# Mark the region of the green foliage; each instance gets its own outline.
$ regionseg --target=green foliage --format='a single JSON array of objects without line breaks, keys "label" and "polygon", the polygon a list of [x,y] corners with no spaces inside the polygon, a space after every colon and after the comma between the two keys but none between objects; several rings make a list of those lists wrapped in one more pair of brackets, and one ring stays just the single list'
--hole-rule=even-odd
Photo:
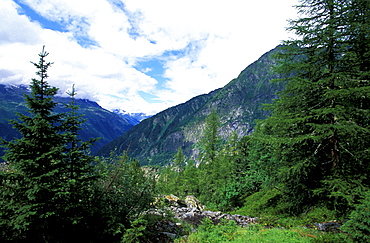
[{"label": "green foliage", "polygon": [[181,147],[179,147],[176,154],[175,155],[174,162],[174,166],[177,167],[179,172],[182,172],[183,168],[185,164],[185,156]]},{"label": "green foliage", "polygon": [[[199,190],[200,186],[199,181],[199,171],[195,164],[194,160],[187,160],[182,151],[180,147],[177,153],[174,158],[174,162],[172,166],[167,166],[160,171],[160,175],[158,179],[157,187],[160,193],[165,194],[173,194],[182,197],[189,195],[198,195]],[[183,164],[187,161],[185,165]]]},{"label": "green foliage", "polygon": [[312,231],[301,228],[288,229],[266,228],[259,224],[255,224],[251,225],[247,228],[238,227],[235,223],[235,221],[221,221],[221,223],[215,225],[207,217],[199,227],[197,232],[190,234],[186,240],[182,239],[177,240],[176,242],[187,242],[191,243],[200,242],[233,242],[237,243],[248,242],[296,242],[313,242],[317,236],[312,234]]},{"label": "green foliage", "polygon": [[201,160],[203,164],[211,163],[215,160],[217,155],[220,150],[221,143],[221,139],[218,133],[219,133],[220,123],[220,119],[215,110],[213,108],[210,114],[207,118],[206,118],[202,136],[199,143],[200,149],[200,160]]},{"label": "green foliage", "polygon": [[[37,74],[40,79],[32,79],[31,88],[31,94],[25,96],[28,108],[29,116],[19,114],[19,121],[12,121],[13,126],[21,133],[22,138],[9,142],[2,141],[7,149],[4,158],[9,164],[9,170],[1,173],[1,202],[0,206],[1,216],[1,226],[7,240],[21,240],[25,237],[30,240],[38,241],[43,238],[50,241],[58,235],[56,230],[58,226],[62,232],[77,219],[69,216],[70,208],[74,206],[70,198],[71,193],[69,185],[72,181],[69,175],[70,170],[66,156],[66,139],[63,124],[63,114],[55,114],[53,110],[57,104],[53,102],[53,98],[58,88],[50,87],[47,82],[47,71],[52,63],[46,63],[45,59],[48,53],[43,50],[39,55],[40,59],[39,63],[33,63],[38,70]],[[82,191],[86,188],[82,187]]]},{"label": "green foliage", "polygon": [[340,228],[345,232],[349,233],[350,237],[353,242],[370,242],[370,191],[368,191],[364,196],[360,203],[356,205],[354,210],[351,213],[349,217],[350,219]]},{"label": "green foliage", "polygon": [[[101,208],[105,208],[106,217],[111,218],[112,223],[122,224],[126,229],[130,227],[131,222],[138,218],[142,212],[152,207],[153,199],[156,193],[155,188],[155,183],[154,174],[150,171],[144,171],[140,166],[136,160],[129,158],[125,153],[121,156],[112,156],[106,159],[97,162],[96,166],[98,174],[101,175],[98,185],[101,199],[100,198]],[[113,230],[116,227],[112,226]]]},{"label": "green foliage", "polygon": [[[220,126],[219,118],[213,110],[206,122],[204,132],[204,136],[197,146],[201,148],[201,160],[198,167],[195,166],[194,161],[188,160],[186,166],[182,166],[182,161],[186,160],[180,148],[174,158],[174,162],[172,166],[168,166],[162,171],[158,181],[158,187],[161,193],[178,195],[179,196],[194,195],[210,208],[215,208],[223,210],[228,210],[242,206],[244,197],[261,189],[263,184],[267,184],[272,174],[268,175],[267,164],[271,164],[271,156],[267,149],[264,148],[263,144],[256,139],[248,137],[244,137],[240,140],[235,132],[229,137],[227,141],[222,141],[217,132]],[[211,156],[205,156],[209,153],[214,154]]]},{"label": "green foliage", "polygon": [[74,86],[70,92],[71,102],[65,106],[66,112],[60,113],[55,111],[57,103],[53,100],[58,88],[50,87],[46,80],[48,76],[47,71],[51,64],[44,61],[48,54],[44,49],[39,55],[40,59],[39,63],[33,63],[38,69],[37,75],[40,79],[33,79],[31,83],[31,94],[25,96],[29,115],[19,114],[19,119],[12,122],[13,126],[19,131],[22,137],[11,142],[2,141],[7,149],[4,158],[8,163],[0,168],[0,221],[1,241],[28,242],[100,242],[104,241],[117,242],[130,227],[137,227],[130,222],[138,217],[143,210],[147,209],[152,201],[154,183],[154,179],[143,171],[137,162],[123,156],[110,164],[104,164],[89,155],[89,148],[95,139],[85,142],[76,137],[84,121],[77,112],[78,107],[75,103],[75,94]]},{"label": "green foliage", "polygon": [[249,215],[254,217],[258,216],[259,218],[262,214],[265,215],[275,215],[280,214],[284,209],[285,205],[281,201],[281,196],[282,192],[274,188],[272,189],[264,188],[257,192],[252,194],[245,198],[244,204],[245,206],[234,212],[237,214],[245,215]]},{"label": "green foliage", "polygon": [[354,12],[360,16],[369,16],[369,9],[364,7],[365,1],[315,0],[304,0],[297,9],[303,14],[302,18],[291,22],[290,29],[298,35],[298,39],[285,42],[285,46],[277,57],[280,61],[277,71],[286,76],[281,81],[287,82],[285,90],[279,94],[279,98],[270,106],[273,111],[272,116],[258,124],[255,137],[271,148],[272,165],[264,167],[266,172],[275,170],[275,183],[280,184],[284,193],[285,201],[290,203],[288,210],[293,214],[299,213],[320,202],[325,202],[330,206],[345,213],[357,199],[356,195],[362,192],[364,188],[369,187],[369,152],[370,142],[366,138],[370,135],[369,110],[370,101],[369,66],[365,67],[364,62],[359,56],[369,56],[369,18],[362,17],[356,18]]},{"label": "green foliage", "polygon": [[235,238],[238,230],[238,226],[236,225],[235,221],[230,221],[222,220],[219,224],[215,225],[213,223],[210,219],[206,218],[202,221],[202,224],[198,227],[198,231],[195,233],[190,235],[186,242],[226,242],[233,241]]},{"label": "green foliage", "polygon": [[219,118],[213,110],[206,121],[202,139],[197,146],[201,149],[199,166],[197,168],[194,161],[188,160],[186,166],[183,166],[185,159],[180,148],[175,156],[173,166],[168,166],[162,171],[158,185],[160,192],[168,194],[174,194],[179,196],[194,195],[210,207],[221,209],[229,209],[240,205],[242,196],[245,188],[243,179],[244,175],[242,165],[237,165],[236,160],[238,149],[239,140],[237,134],[233,132],[228,141],[222,141],[218,133],[220,125]]},{"label": "green foliage", "polygon": [[122,238],[122,242],[127,243],[133,243],[142,242],[142,240],[144,236],[144,232],[146,229],[147,223],[148,223],[145,219],[141,218],[139,218],[131,222],[131,228],[127,229]]}]

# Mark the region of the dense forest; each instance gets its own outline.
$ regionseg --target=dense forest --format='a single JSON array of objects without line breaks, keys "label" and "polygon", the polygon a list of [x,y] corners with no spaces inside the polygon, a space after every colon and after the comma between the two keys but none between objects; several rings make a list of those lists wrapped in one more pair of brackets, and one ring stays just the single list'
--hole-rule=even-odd
[{"label": "dense forest", "polygon": [[[207,117],[201,138],[194,146],[199,152],[198,157],[187,157],[180,147],[169,165],[164,167],[154,166],[142,167],[125,153],[116,155],[114,151],[107,157],[94,157],[88,152],[95,139],[81,141],[77,134],[84,120],[77,112],[74,86],[69,93],[70,103],[66,104],[66,112],[56,114],[54,97],[58,89],[49,85],[47,72],[52,63],[45,61],[48,54],[43,48],[38,63],[34,63],[38,78],[31,81],[31,93],[25,96],[29,115],[19,114],[18,119],[11,122],[22,136],[12,141],[1,140],[5,148],[4,162],[0,170],[0,225],[2,241],[35,242],[156,242],[152,228],[158,221],[171,220],[171,215],[151,213],[168,205],[159,195],[195,196],[210,210],[221,210],[236,214],[258,216],[259,222],[243,228],[230,221],[213,222],[205,218],[196,231],[183,224],[185,237],[180,236],[170,241],[187,242],[370,242],[370,84],[370,6],[368,0],[302,0],[297,9],[302,17],[291,21],[288,30],[294,32],[298,38],[283,43],[275,57],[277,64],[275,70],[283,77],[272,82],[285,82],[285,88],[272,103],[263,107],[272,114],[266,119],[256,121],[256,127],[251,135],[239,137],[235,131],[226,139],[219,135],[220,119],[215,109]],[[317,231],[317,223],[328,222],[340,224],[340,228],[327,232]]]}]

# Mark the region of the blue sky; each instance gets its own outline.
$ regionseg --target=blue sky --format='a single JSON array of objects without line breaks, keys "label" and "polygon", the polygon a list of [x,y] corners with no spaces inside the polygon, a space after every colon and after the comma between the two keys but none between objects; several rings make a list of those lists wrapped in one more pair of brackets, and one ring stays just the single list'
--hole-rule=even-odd
[{"label": "blue sky", "polygon": [[19,5],[18,12],[20,15],[24,15],[27,16],[30,20],[31,21],[37,22],[43,27],[41,28],[49,29],[62,32],[67,30],[63,29],[63,25],[58,23],[59,22],[51,21],[34,11],[29,5],[22,3],[22,1],[16,0],[14,2]]},{"label": "blue sky", "polygon": [[0,84],[28,84],[36,71],[29,61],[37,61],[39,52],[44,44],[49,53],[48,60],[54,63],[49,72],[49,83],[59,88],[62,96],[74,84],[80,97],[96,101],[103,107],[110,110],[119,109],[131,112],[141,112],[153,114],[188,100],[195,96],[209,92],[225,85],[234,78],[246,67],[265,53],[293,35],[285,31],[288,19],[296,19],[296,11],[292,6],[298,4],[297,0],[163,0],[0,0]]}]

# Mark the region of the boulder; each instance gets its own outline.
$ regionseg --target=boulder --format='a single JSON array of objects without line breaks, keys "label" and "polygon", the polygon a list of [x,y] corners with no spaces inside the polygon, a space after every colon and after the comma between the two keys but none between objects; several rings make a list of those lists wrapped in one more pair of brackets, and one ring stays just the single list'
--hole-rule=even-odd
[{"label": "boulder", "polygon": [[165,195],[164,198],[165,199],[165,203],[171,206],[180,207],[185,207],[188,205],[185,202],[176,196],[171,194],[172,195]]},{"label": "boulder", "polygon": [[185,199],[185,203],[188,208],[195,208],[201,211],[203,211],[205,207],[202,205],[196,197],[192,195],[187,195]]}]

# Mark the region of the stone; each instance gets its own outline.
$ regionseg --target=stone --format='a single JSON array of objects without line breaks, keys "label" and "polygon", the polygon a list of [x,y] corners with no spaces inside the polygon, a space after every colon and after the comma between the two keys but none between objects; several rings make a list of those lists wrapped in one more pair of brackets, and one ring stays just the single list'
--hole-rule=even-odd
[{"label": "stone", "polygon": [[320,231],[331,232],[338,232],[340,227],[342,226],[342,222],[333,221],[333,222],[316,223],[313,224],[318,228],[316,229]]},{"label": "stone", "polygon": [[185,207],[187,206],[185,202],[176,196],[171,194],[172,195],[166,195],[165,198],[165,203],[169,204],[170,206],[181,207]]},{"label": "stone", "polygon": [[191,195],[187,195],[185,199],[185,203],[188,208],[196,208],[200,210],[200,211],[204,210],[204,207],[195,196]]}]

